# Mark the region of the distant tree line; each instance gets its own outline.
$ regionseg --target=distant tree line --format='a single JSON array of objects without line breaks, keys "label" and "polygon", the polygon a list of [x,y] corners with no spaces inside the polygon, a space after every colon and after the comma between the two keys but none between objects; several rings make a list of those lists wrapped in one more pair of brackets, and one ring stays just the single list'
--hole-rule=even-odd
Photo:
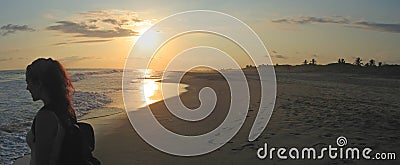
[{"label": "distant tree line", "polygon": [[[378,62],[378,65],[376,65],[376,61],[374,59],[370,59],[367,63],[363,64],[363,60],[359,57],[358,57],[354,60],[353,65],[360,66],[371,67],[382,66],[383,64],[382,62]],[[305,60],[303,61],[303,65],[316,65],[316,61],[317,60],[313,59],[309,61]],[[346,63],[345,59],[341,58],[339,58],[337,63],[340,64],[346,64]]]},{"label": "distant tree line", "polygon": [[[344,64],[357,66],[364,67],[380,67],[386,65],[391,65],[389,64],[385,64],[382,62],[376,62],[374,59],[370,59],[369,61],[364,64],[362,59],[360,57],[356,57],[353,63],[346,63],[345,59],[343,58],[339,58],[337,62],[337,64]],[[303,62],[302,65],[317,65],[317,61],[314,58],[309,61],[306,58]],[[254,65],[249,64],[251,65],[247,65],[242,69],[252,70],[250,69],[255,69],[258,67]],[[277,62],[275,65],[276,66],[280,66]],[[261,65],[258,66],[268,66],[264,64]],[[291,66],[286,64],[281,66]],[[394,66],[399,66],[395,64]],[[334,64],[333,62],[332,64]]]},{"label": "distant tree line", "polygon": [[[376,61],[374,59],[370,59],[369,62],[364,64],[364,66],[369,67],[375,67],[376,65]],[[353,64],[357,66],[363,66],[363,63],[361,58],[359,57],[357,57],[354,62]],[[383,64],[382,62],[378,62],[378,66],[382,66]]]}]

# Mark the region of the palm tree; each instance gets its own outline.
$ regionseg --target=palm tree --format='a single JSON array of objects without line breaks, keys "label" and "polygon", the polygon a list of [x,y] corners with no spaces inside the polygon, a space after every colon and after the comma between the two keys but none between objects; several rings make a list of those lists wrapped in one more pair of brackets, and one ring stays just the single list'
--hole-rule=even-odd
[{"label": "palm tree", "polygon": [[316,64],[316,60],[314,59],[313,58],[310,62],[311,65],[315,65]]},{"label": "palm tree", "polygon": [[375,64],[375,60],[371,59],[369,62],[369,66],[377,66]]},{"label": "palm tree", "polygon": [[308,64],[308,61],[306,60],[304,60],[303,64],[306,65]]},{"label": "palm tree", "polygon": [[360,66],[364,63],[362,63],[362,59],[359,57],[358,56],[355,60],[354,65],[359,66]]}]

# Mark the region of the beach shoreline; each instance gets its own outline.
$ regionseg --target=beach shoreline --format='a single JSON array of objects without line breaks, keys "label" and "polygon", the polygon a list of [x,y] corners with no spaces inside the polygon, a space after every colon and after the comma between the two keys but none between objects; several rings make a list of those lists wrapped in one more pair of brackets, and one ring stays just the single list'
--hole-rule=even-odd
[{"label": "beach shoreline", "polygon": [[[394,152],[399,153],[400,149],[399,139],[400,133],[396,130],[400,125],[400,113],[398,109],[400,105],[396,101],[399,95],[400,90],[397,86],[399,79],[377,79],[373,77],[357,76],[346,74],[300,73],[277,73],[277,96],[274,111],[267,127],[259,138],[252,142],[248,142],[248,134],[257,113],[260,99],[258,81],[254,74],[247,74],[251,94],[249,110],[245,122],[239,132],[227,144],[213,152],[204,155],[193,157],[183,157],[171,155],[160,151],[152,147],[139,136],[130,123],[126,112],[99,118],[84,120],[93,125],[96,133],[96,148],[93,154],[104,164],[239,164],[264,164],[269,163],[278,164],[329,164],[333,163],[368,164],[388,164],[399,163],[399,160],[383,160],[379,161],[331,159],[326,157],[321,160],[284,160],[276,158],[260,160],[257,156],[257,149],[264,146],[264,142],[276,147],[314,147],[318,148],[329,145],[336,145],[336,137],[345,136],[348,140],[348,146],[361,147],[370,147],[379,152]],[[149,105],[153,113],[162,125],[174,132],[190,135],[200,134],[211,130],[220,124],[226,115],[230,100],[225,98],[217,101],[221,104],[215,106],[219,109],[201,122],[192,123],[175,119],[166,108],[162,100]],[[198,95],[199,90],[205,86],[212,86],[218,96],[224,96],[230,93],[223,78],[217,76],[213,73],[192,73],[182,79],[182,83],[189,84],[186,91],[179,96],[185,105],[192,108],[199,106]]]}]

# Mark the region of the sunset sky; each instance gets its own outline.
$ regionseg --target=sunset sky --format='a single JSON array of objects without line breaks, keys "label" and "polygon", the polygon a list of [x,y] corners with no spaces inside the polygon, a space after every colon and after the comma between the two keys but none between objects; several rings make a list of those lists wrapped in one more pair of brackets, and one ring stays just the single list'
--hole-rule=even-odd
[{"label": "sunset sky", "polygon": [[[389,64],[400,63],[400,1],[394,0],[376,1],[366,0],[336,0],[332,1],[316,0],[296,0],[288,1],[284,0],[248,1],[177,1],[152,0],[142,1],[133,0],[111,1],[100,0],[78,1],[60,1],[42,0],[36,1],[2,0],[0,7],[0,69],[21,69],[38,57],[51,57],[59,60],[68,68],[122,68],[133,44],[144,31],[158,21],[172,14],[190,10],[214,10],[234,16],[250,26],[259,36],[267,48],[274,64],[301,64],[305,59],[310,60],[314,58],[320,64],[336,62],[338,58],[345,58],[347,62],[353,62],[356,57],[360,57],[366,61],[372,58],[378,61]],[[233,48],[226,52],[236,52]],[[187,42],[191,40],[186,37]]]}]

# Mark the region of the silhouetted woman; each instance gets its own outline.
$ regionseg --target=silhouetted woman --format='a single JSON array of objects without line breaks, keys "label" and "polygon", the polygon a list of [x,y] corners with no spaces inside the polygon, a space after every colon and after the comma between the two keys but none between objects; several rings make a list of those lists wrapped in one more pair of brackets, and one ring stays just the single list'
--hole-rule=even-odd
[{"label": "silhouetted woman", "polygon": [[64,138],[66,128],[77,123],[77,121],[73,107],[71,98],[74,88],[63,66],[57,61],[50,58],[46,59],[40,58],[27,65],[26,74],[27,89],[31,94],[33,101],[42,100],[44,105],[36,114],[31,130],[27,135],[27,142],[32,151],[30,164],[37,165],[60,164],[64,156],[61,150]]}]

